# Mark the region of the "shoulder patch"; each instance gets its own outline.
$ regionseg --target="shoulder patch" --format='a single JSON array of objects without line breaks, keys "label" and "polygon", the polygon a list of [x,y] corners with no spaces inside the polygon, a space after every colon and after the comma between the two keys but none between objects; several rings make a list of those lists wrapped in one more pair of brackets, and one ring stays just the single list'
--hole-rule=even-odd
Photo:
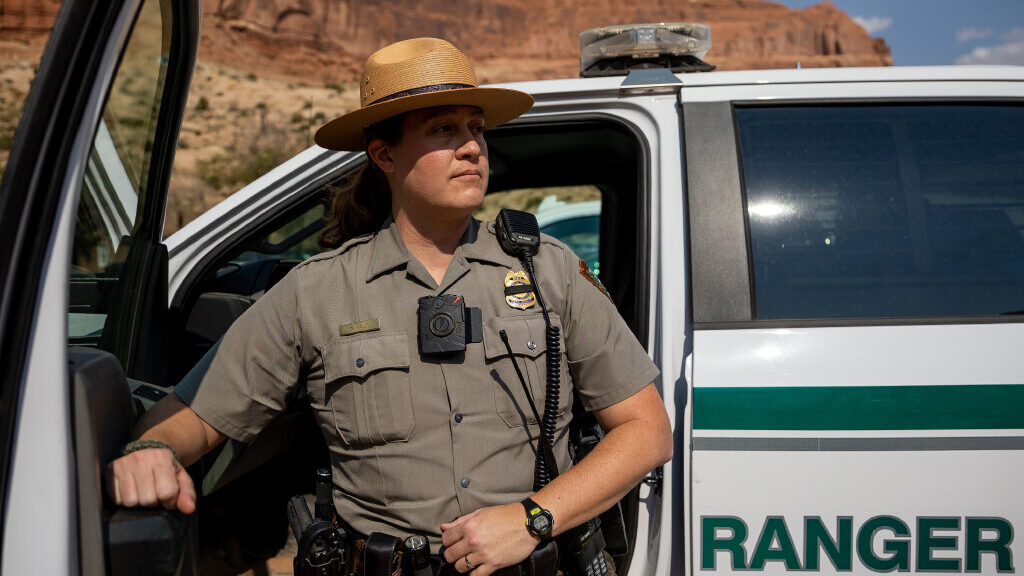
[{"label": "shoulder patch", "polygon": [[587,263],[583,259],[579,259],[579,270],[581,275],[597,288],[614,304],[611,296],[597,277],[590,269]]}]

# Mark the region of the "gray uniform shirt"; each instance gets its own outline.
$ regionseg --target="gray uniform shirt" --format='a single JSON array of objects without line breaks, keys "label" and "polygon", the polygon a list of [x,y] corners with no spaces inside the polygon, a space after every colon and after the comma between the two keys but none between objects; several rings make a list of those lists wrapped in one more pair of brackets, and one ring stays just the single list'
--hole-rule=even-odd
[{"label": "gray uniform shirt", "polygon": [[[501,250],[491,224],[472,221],[439,287],[422,264],[409,254],[394,223],[389,219],[378,233],[357,238],[297,266],[231,325],[196,391],[180,394],[197,414],[216,429],[235,440],[250,442],[304,386],[331,453],[337,512],[354,528],[365,534],[379,530],[402,536],[414,532],[438,538],[440,524],[482,507],[517,502],[531,493],[538,427],[499,331],[505,330],[514,356],[541,413],[545,394],[545,324],[538,305],[522,309],[511,306],[504,293],[508,274],[523,270],[519,261]],[[571,417],[572,385],[588,411],[606,407],[631,396],[657,377],[657,370],[585,263],[558,241],[545,235],[535,260],[536,275],[553,323],[561,327],[561,386],[555,450],[562,472],[569,467],[566,430]],[[462,295],[467,305],[482,308],[483,342],[468,345],[465,352],[443,360],[418,354],[417,299],[444,293]]]}]

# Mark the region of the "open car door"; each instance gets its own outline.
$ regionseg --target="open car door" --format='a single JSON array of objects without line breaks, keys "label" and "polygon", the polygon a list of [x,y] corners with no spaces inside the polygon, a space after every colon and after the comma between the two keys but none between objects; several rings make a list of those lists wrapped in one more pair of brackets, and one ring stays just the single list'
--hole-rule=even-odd
[{"label": "open car door", "polygon": [[103,489],[103,471],[128,439],[138,411],[128,383],[161,383],[166,372],[167,252],[160,243],[171,165],[195,59],[199,33],[199,0],[64,0],[33,84],[0,188],[0,458],[1,570],[9,574],[184,574],[195,572],[189,557],[189,519],[161,510],[116,510]]}]

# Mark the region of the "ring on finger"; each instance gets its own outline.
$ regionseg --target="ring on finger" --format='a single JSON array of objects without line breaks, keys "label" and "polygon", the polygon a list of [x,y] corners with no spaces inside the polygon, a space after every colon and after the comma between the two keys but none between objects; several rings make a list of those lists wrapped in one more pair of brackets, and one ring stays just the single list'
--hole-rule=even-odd
[{"label": "ring on finger", "polygon": [[472,570],[474,567],[472,563],[470,561],[467,554],[464,558],[464,562],[468,570]]}]

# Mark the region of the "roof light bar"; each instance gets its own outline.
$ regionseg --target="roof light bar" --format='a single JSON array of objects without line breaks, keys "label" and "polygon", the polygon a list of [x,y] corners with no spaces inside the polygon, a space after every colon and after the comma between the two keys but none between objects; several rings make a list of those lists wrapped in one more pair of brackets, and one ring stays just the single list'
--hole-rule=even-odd
[{"label": "roof light bar", "polygon": [[678,22],[619,25],[588,29],[580,33],[581,77],[620,74],[632,68],[666,67],[675,71],[710,70],[711,66],[700,61],[711,48],[711,28],[703,24]]}]

